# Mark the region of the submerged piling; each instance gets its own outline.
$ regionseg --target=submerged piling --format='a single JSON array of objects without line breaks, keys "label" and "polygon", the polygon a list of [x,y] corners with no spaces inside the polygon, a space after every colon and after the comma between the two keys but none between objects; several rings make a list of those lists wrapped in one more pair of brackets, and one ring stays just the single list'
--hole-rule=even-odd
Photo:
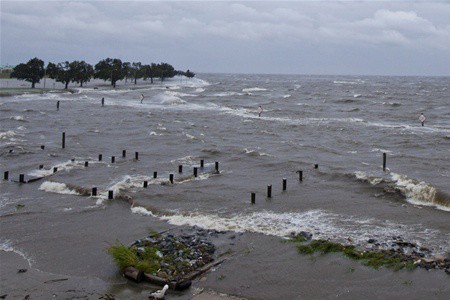
[{"label": "submerged piling", "polygon": [[383,171],[387,170],[386,169],[386,159],[387,157],[386,153],[383,153]]},{"label": "submerged piling", "polygon": [[65,146],[65,132],[63,132],[62,135],[62,147],[64,150]]},{"label": "submerged piling", "polygon": [[197,177],[198,175],[198,168],[196,167],[194,167],[193,171],[194,177]]},{"label": "submerged piling", "polygon": [[58,169],[59,168],[55,167],[53,169],[53,173],[56,173]]},{"label": "submerged piling", "polygon": [[55,106],[57,106],[57,110],[59,110],[60,105],[60,101],[57,101],[57,105]]},{"label": "submerged piling", "polygon": [[319,164],[315,164],[314,167],[314,169],[318,169],[319,168]]},{"label": "submerged piling", "polygon": [[40,147],[43,151],[45,149],[45,145],[41,145]]},{"label": "submerged piling", "polygon": [[153,178],[156,179],[157,178],[157,174],[156,170],[153,174]]},{"label": "submerged piling", "polygon": [[108,199],[113,199],[113,190],[109,190],[108,193]]},{"label": "submerged piling", "polygon": [[144,181],[143,183],[143,187],[146,188],[148,187],[148,181]]},{"label": "submerged piling", "polygon": [[174,174],[169,174],[169,180],[172,185],[174,182]]},{"label": "submerged piling", "polygon": [[92,189],[91,196],[97,196],[97,187],[93,187]]},{"label": "submerged piling", "polygon": [[299,175],[299,181],[303,181],[303,171],[302,170],[298,170],[297,172]]},{"label": "submerged piling", "polygon": [[19,174],[19,181],[20,183],[24,183],[25,182],[24,178],[24,174]]},{"label": "submerged piling", "polygon": [[216,161],[215,164],[215,172],[218,173],[219,173],[219,162]]},{"label": "submerged piling", "polygon": [[89,164],[88,161],[85,161],[85,162],[84,166],[87,167],[88,167]]},{"label": "submerged piling", "polygon": [[181,165],[179,165],[178,168],[178,172],[181,173],[182,173],[183,166]]},{"label": "submerged piling", "polygon": [[253,191],[251,194],[251,204],[255,204],[256,195]]},{"label": "submerged piling", "polygon": [[126,150],[123,150],[122,153],[122,157],[125,158],[126,156]]},{"label": "submerged piling", "polygon": [[39,164],[39,169],[43,169],[44,167],[45,166],[41,164],[40,166]]},{"label": "submerged piling", "polygon": [[103,108],[104,105],[104,96],[101,100],[101,104]]},{"label": "submerged piling", "polygon": [[135,152],[135,160],[139,160],[139,152]]},{"label": "submerged piling", "polygon": [[267,197],[270,198],[272,197],[272,185],[268,185],[267,188]]},{"label": "submerged piling", "polygon": [[111,159],[111,163],[115,163],[115,156],[112,156]]},{"label": "submerged piling", "polygon": [[203,168],[204,166],[204,160],[202,160],[204,159],[200,160],[200,168]]},{"label": "submerged piling", "polygon": [[287,179],[285,178],[282,179],[283,190],[284,192],[287,188]]},{"label": "submerged piling", "polygon": [[9,171],[5,171],[4,174],[4,180],[8,180],[9,178]]},{"label": "submerged piling", "polygon": [[98,156],[98,160],[101,161],[102,161],[102,154],[99,154]]}]

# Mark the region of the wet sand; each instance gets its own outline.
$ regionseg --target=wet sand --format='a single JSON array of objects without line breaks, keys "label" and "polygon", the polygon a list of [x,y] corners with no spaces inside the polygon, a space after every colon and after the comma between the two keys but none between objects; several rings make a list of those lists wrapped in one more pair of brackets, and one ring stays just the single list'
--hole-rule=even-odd
[{"label": "wet sand", "polygon": [[[51,221],[51,215],[47,213],[47,219],[36,218],[36,213],[23,212],[2,218],[2,237],[20,235],[25,237],[19,247],[34,249],[38,256],[30,258],[31,264],[17,253],[0,251],[1,271],[1,295],[7,295],[4,299],[24,299],[28,294],[31,299],[98,299],[110,294],[116,299],[146,299],[150,293],[159,287],[144,283],[137,284],[123,278],[105,249],[117,240],[125,244],[146,236],[149,229],[160,231],[170,230],[173,234],[192,232],[192,227],[175,227],[163,221],[130,213],[125,218],[122,211],[128,203],[117,201],[104,208],[80,213],[68,214],[66,219],[56,218]],[[287,243],[278,237],[249,233],[226,232],[209,237],[217,248],[217,255],[230,251],[231,258],[194,281],[191,288],[182,292],[169,291],[165,299],[220,299],[234,297],[250,299],[329,299],[333,298],[354,299],[448,299],[450,295],[449,276],[440,270],[427,271],[420,269],[394,272],[386,269],[375,270],[345,258],[339,254],[320,256],[306,256],[298,254],[294,243]],[[60,234],[55,230],[55,238],[42,240],[35,238],[42,231],[52,230],[55,226],[65,226],[64,233]],[[28,269],[23,273],[18,273],[18,269]]]}]

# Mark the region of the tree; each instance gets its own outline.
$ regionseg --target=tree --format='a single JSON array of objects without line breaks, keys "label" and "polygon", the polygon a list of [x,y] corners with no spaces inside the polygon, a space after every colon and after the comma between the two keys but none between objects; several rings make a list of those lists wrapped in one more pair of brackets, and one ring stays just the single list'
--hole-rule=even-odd
[{"label": "tree", "polygon": [[159,78],[163,81],[167,78],[171,78],[175,76],[176,74],[174,67],[167,63],[162,63],[157,65],[157,69],[156,73],[157,73]]},{"label": "tree", "polygon": [[116,82],[124,78],[123,71],[122,61],[119,59],[115,59],[107,58],[100,61],[95,66],[94,78],[102,79],[105,81],[111,81],[111,85],[115,88],[116,86]]},{"label": "tree", "polygon": [[56,65],[50,62],[49,63],[47,67],[47,72],[48,76],[58,82],[62,82],[65,86],[65,89],[68,89],[68,86],[71,81],[74,81],[75,75],[75,70],[73,69],[68,61],[64,61],[66,62],[61,62]]},{"label": "tree", "polygon": [[44,61],[37,58],[34,58],[29,60],[26,64],[20,64],[16,66],[10,76],[12,78],[16,78],[19,80],[24,80],[32,83],[32,88],[35,88],[35,84],[40,82],[40,79],[44,78],[45,72],[44,65]]},{"label": "tree", "polygon": [[196,74],[192,72],[188,69],[186,72],[180,71],[176,71],[176,75],[181,75],[185,76],[189,78],[193,78],[195,75]]},{"label": "tree", "polygon": [[125,78],[125,82],[127,82],[128,78],[132,76],[133,73],[131,72],[133,71],[130,62],[124,62],[122,65],[122,71]]},{"label": "tree", "polygon": [[142,78],[144,76],[141,62],[133,62],[132,65],[132,74],[134,81],[135,86],[137,84],[137,80],[138,78]]},{"label": "tree", "polygon": [[83,87],[83,83],[89,82],[90,80],[93,76],[94,75],[94,71],[93,66],[89,64],[84,61],[74,61],[70,63],[70,67],[73,71],[74,73],[73,82],[80,83],[80,87]]},{"label": "tree", "polygon": [[151,65],[143,65],[142,68],[142,72],[144,80],[145,80],[150,77],[152,85],[153,83],[153,78],[157,77],[157,66],[155,63],[151,63]]}]

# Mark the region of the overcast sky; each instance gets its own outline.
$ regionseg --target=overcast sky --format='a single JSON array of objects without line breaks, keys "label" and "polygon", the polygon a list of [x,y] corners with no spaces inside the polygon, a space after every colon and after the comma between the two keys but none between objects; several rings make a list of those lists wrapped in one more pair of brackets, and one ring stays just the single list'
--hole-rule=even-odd
[{"label": "overcast sky", "polygon": [[178,70],[188,69],[197,72],[244,73],[328,74],[373,75],[441,75],[450,76],[450,1],[247,1],[17,1],[1,1],[1,64],[19,64],[37,56],[46,63],[79,60],[94,64],[107,57],[119,58],[123,61],[149,63],[168,62]]}]

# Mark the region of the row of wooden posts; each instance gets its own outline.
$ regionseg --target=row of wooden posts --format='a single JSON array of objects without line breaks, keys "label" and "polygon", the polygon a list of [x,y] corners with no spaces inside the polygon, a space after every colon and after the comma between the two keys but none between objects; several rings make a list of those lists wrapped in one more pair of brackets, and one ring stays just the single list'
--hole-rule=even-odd
[{"label": "row of wooden posts", "polygon": [[[59,112],[60,105],[60,101],[58,100],[56,104],[56,107]],[[104,100],[104,96],[101,100],[101,102],[102,108],[104,105],[105,101]]]}]

